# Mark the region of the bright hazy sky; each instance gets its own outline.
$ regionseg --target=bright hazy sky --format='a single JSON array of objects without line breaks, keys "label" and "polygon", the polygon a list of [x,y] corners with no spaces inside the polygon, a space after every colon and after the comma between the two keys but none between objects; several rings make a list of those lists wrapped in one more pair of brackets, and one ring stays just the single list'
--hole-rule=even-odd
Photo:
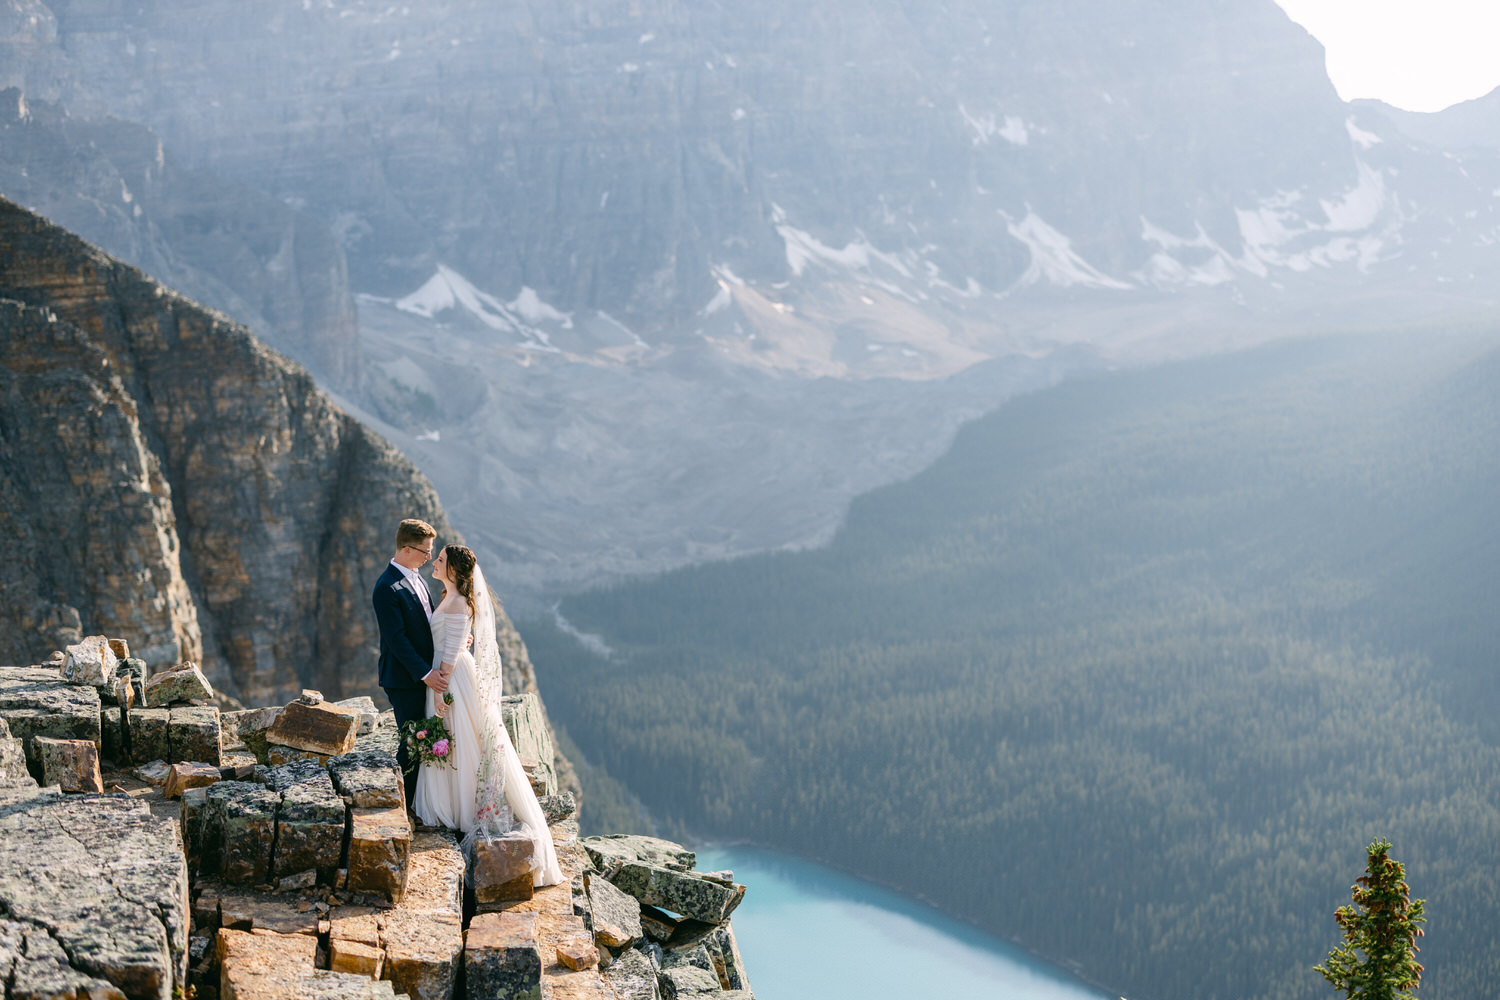
[{"label": "bright hazy sky", "polygon": [[1485,95],[1500,84],[1500,0],[1276,0],[1283,9],[1326,47],[1328,74],[1342,98],[1376,97],[1408,111],[1435,111],[1462,101]]}]

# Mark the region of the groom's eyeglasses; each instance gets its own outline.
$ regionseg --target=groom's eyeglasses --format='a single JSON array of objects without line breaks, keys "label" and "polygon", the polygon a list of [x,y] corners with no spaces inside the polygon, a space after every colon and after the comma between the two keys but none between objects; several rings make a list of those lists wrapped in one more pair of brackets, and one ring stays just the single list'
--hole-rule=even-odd
[{"label": "groom's eyeglasses", "polygon": [[407,545],[406,547],[418,552],[424,555],[424,558],[428,559],[432,558],[433,548],[422,549],[412,545]]}]

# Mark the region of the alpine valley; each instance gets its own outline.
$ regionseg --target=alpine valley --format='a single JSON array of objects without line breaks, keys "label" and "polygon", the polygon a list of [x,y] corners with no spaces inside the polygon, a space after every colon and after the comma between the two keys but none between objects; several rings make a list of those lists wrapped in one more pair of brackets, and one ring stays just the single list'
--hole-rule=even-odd
[{"label": "alpine valley", "polygon": [[3,0],[0,20],[0,191],[241,322],[310,368],[327,390],[397,443],[434,481],[450,513],[482,551],[507,560],[506,598],[525,605],[591,584],[715,557],[827,541],[852,496],[922,469],[944,451],[956,427],[1013,395],[1082,369],[1216,352],[1291,333],[1491,306],[1500,168],[1492,117],[1465,109],[1443,129],[1377,105],[1341,103],[1324,73],[1321,47],[1269,0],[1014,2],[615,0],[563,3],[166,0],[140,6],[95,0]]}]

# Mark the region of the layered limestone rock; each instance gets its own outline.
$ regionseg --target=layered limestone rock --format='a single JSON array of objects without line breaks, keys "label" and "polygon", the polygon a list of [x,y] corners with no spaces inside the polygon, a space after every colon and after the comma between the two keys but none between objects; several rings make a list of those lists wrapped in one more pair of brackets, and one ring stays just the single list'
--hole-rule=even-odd
[{"label": "layered limestone rock", "polygon": [[[392,447],[332,404],[304,370],[261,345],[243,328],[190,302],[32,213],[0,198],[0,418],[8,431],[0,445],[0,528],[18,547],[13,560],[36,571],[0,581],[0,618],[16,625],[0,635],[0,660],[36,662],[87,631],[129,636],[137,656],[156,667],[195,660],[216,689],[255,704],[285,701],[307,686],[340,698],[364,692],[380,698],[374,670],[375,629],[368,593],[389,557],[393,527],[404,516],[422,517],[437,526],[442,542],[457,539],[427,481]],[[510,621],[502,616],[499,629],[512,691],[535,690],[530,667]]]},{"label": "layered limestone rock", "polygon": [[[89,980],[106,981],[131,999],[170,1000],[174,988],[186,982],[188,933],[188,872],[174,823],[128,797],[101,795],[60,795],[34,789],[18,795],[0,790],[0,906],[7,918],[0,927],[0,966],[16,960],[18,975],[27,961],[46,966],[46,977],[75,990]],[[52,942],[57,948],[39,956],[26,947],[24,960],[15,957],[14,942],[18,933],[28,942]],[[83,995],[64,991],[37,995]],[[110,996],[103,990],[89,995]]]},{"label": "layered limestone rock", "polygon": [[328,225],[260,191],[205,171],[183,168],[147,126],[108,117],[88,119],[69,115],[61,105],[29,98],[20,87],[0,90],[0,194],[49,218],[159,280],[249,326],[275,346],[304,362],[329,384],[347,390],[357,386],[359,373],[358,327],[342,248]]}]

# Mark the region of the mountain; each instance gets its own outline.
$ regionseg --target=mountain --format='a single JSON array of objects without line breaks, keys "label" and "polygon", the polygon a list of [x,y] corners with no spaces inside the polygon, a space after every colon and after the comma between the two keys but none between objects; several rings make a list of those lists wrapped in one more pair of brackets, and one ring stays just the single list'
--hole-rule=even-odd
[{"label": "mountain", "polygon": [[1319,998],[1328,988],[1312,968],[1339,939],[1333,918],[1375,837],[1394,841],[1415,895],[1429,900],[1423,988],[1446,995],[1491,996],[1500,984],[1495,868],[1500,862],[1500,691],[1496,685],[1500,541],[1491,512],[1500,466],[1500,327],[1435,325],[1398,333],[1288,341],[1221,358],[1080,379],[1017,399],[961,430],[950,452],[919,476],[860,497],[829,547],[698,566],[565,599],[559,615],[522,620],[552,711],[587,759],[606,761],[665,828],[765,844],[838,863],[1023,944],[1124,996]]},{"label": "mountain", "polygon": [[[853,495],[924,468],[963,421],[1069,372],[1228,350],[1294,332],[1493,307],[1500,152],[1448,151],[1409,139],[1379,110],[1340,102],[1326,77],[1320,47],[1270,0],[1023,4],[1008,0],[855,0],[830,8],[773,0],[748,7],[711,0],[491,4],[460,0],[401,6],[349,0],[119,4],[102,0],[2,0],[0,81],[83,122],[130,121],[160,138],[167,162],[218,192],[157,224],[171,247],[200,225],[237,245],[205,248],[202,268],[217,277],[301,269],[284,248],[333,242],[343,253],[359,313],[359,339],[354,379],[333,381],[316,352],[342,333],[273,336],[422,466],[487,554],[507,559],[506,594],[537,601],[595,582],[704,559],[826,541]],[[265,279],[235,293],[273,325],[308,312]]]},{"label": "mountain", "polygon": [[298,358],[332,387],[355,388],[359,380],[358,322],[342,248],[321,222],[253,189],[206,172],[184,169],[168,156],[159,138],[144,126],[107,117],[95,120],[74,118],[61,106],[27,98],[18,88],[0,90],[0,191],[186,294],[254,329],[271,345]]},{"label": "mountain", "polygon": [[1377,100],[1363,99],[1352,102],[1355,107],[1368,109],[1384,116],[1402,133],[1412,139],[1442,149],[1453,151],[1500,150],[1500,87],[1484,96],[1459,103],[1437,112],[1410,112]]},{"label": "mountain", "polygon": [[[390,554],[394,527],[402,517],[421,516],[437,526],[444,541],[458,540],[427,480],[393,447],[335,406],[303,369],[260,344],[246,329],[193,303],[33,213],[0,198],[0,515],[14,570],[0,586],[0,660],[40,663],[51,651],[86,634],[125,635],[153,668],[187,659],[200,663],[218,691],[252,704],[284,702],[308,686],[335,697],[379,693],[374,668],[378,643],[368,593]],[[535,689],[523,644],[502,613],[500,628],[510,690]]]}]

